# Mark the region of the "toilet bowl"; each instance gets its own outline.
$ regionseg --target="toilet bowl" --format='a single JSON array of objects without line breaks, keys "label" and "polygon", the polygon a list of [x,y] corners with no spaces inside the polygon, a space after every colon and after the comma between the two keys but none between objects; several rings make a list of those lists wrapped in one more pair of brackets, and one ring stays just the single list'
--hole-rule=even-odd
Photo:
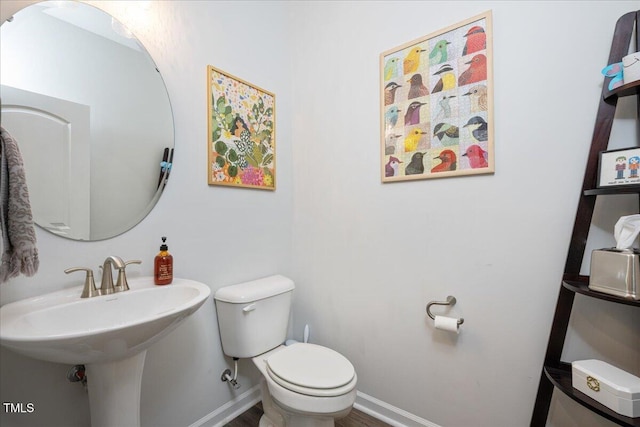
[{"label": "toilet bowl", "polygon": [[[344,356],[326,347],[307,343],[298,343],[290,346],[282,346],[252,359],[262,374],[269,394],[278,412],[288,421],[285,425],[301,425],[293,422],[302,417],[311,416],[316,420],[313,424],[305,423],[306,426],[334,425],[334,420],[348,415],[355,401],[357,377],[353,366]],[[268,418],[269,413],[265,410]]]},{"label": "toilet bowl", "polygon": [[281,343],[285,342],[294,283],[289,279],[278,275],[221,288],[214,294],[222,347],[226,355],[235,358],[251,358],[262,375],[261,388],[264,414],[259,427],[333,427],[334,420],[347,416],[355,402],[357,378],[355,370],[349,360],[336,351],[319,345],[307,343],[296,343],[286,346]]}]

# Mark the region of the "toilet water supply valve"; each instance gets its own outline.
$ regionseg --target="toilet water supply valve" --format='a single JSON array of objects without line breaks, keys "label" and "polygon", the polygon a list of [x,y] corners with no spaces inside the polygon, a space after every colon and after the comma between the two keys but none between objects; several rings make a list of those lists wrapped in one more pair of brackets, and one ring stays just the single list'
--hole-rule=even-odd
[{"label": "toilet water supply valve", "polygon": [[[234,389],[238,389],[242,386],[237,382],[238,366],[238,358],[234,357],[234,366],[233,377],[232,375],[232,371],[229,369],[224,370],[221,375],[221,382],[228,382]],[[304,343],[307,343],[309,338],[309,325],[307,324],[304,329],[303,337]],[[292,340],[287,340],[285,345],[290,345],[298,341]],[[252,310],[255,308],[254,305],[250,305],[243,310]]]},{"label": "toilet water supply valve", "polygon": [[240,387],[240,383],[239,385],[237,381],[238,365],[238,358],[234,358],[234,367],[233,378],[231,375],[232,373],[230,369],[226,369],[222,374],[221,377],[221,381],[225,382],[229,382],[229,384],[235,389],[239,389]]},{"label": "toilet water supply valve", "polygon": [[74,365],[67,373],[67,377],[68,381],[73,382],[80,382],[86,389],[87,383],[87,379],[85,371],[85,365]]}]

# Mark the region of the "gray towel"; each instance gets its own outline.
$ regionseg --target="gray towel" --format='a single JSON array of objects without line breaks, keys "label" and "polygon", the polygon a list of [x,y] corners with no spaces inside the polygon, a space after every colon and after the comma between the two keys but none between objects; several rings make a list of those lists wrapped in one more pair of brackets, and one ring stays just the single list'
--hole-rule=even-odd
[{"label": "gray towel", "polygon": [[22,273],[27,276],[31,276],[36,273],[39,265],[38,252],[36,246],[36,238],[23,161],[17,143],[5,129],[0,126],[0,228],[2,232],[2,255],[0,269],[0,284]]}]

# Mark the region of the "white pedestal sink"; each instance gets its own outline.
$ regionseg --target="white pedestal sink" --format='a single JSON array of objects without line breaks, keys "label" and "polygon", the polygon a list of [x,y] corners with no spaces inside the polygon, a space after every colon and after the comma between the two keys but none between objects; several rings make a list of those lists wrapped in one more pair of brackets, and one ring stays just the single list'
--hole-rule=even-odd
[{"label": "white pedestal sink", "polygon": [[151,277],[129,279],[130,291],[90,298],[79,298],[83,287],[76,287],[15,302],[0,307],[0,344],[21,354],[42,360],[73,365],[86,364],[92,427],[136,427],[140,425],[140,394],[142,373],[146,351],[151,345],[173,330],[187,317],[196,311],[207,299],[211,288],[201,283],[185,279],[175,279],[171,285],[155,286]]}]

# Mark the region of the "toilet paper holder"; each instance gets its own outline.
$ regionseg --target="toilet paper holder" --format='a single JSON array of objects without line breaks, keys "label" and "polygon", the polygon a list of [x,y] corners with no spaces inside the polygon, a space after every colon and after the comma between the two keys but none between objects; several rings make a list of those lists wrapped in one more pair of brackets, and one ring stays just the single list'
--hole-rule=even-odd
[{"label": "toilet paper holder", "polygon": [[[446,306],[455,305],[457,299],[453,296],[447,296],[446,301],[432,301],[427,304],[426,308],[426,312],[429,317],[433,320],[435,320],[435,316],[431,313],[430,309],[432,305],[444,305]],[[457,318],[457,324],[460,325],[464,323],[464,319],[463,318],[459,318],[458,320]]]}]

